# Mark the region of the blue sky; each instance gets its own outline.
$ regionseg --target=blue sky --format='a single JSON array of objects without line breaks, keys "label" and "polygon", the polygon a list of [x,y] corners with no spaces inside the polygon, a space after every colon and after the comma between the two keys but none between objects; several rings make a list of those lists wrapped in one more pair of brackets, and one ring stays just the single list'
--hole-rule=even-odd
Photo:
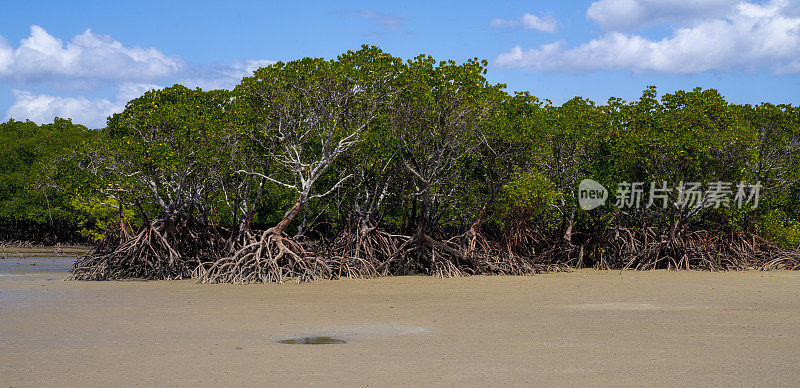
[{"label": "blue sky", "polygon": [[364,44],[373,44],[396,56],[407,58],[423,53],[442,59],[483,58],[490,62],[488,77],[492,82],[507,84],[510,90],[525,90],[559,104],[577,95],[603,102],[612,96],[628,100],[637,98],[647,85],[656,85],[661,93],[698,87],[718,89],[730,101],[738,103],[798,103],[800,81],[800,1],[680,0],[608,0],[557,2],[533,1],[408,1],[385,3],[370,1],[311,2],[201,1],[140,1],[119,5],[106,1],[0,1],[0,119],[50,121],[54,116],[67,117],[91,127],[102,127],[108,114],[122,110],[126,101],[151,88],[180,83],[193,87],[229,88],[255,68],[279,60],[286,61],[308,56],[329,58]]}]

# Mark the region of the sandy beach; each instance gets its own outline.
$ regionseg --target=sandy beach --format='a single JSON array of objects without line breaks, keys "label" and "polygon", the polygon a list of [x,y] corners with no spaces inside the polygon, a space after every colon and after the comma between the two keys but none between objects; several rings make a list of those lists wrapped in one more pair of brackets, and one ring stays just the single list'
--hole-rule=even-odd
[{"label": "sandy beach", "polygon": [[[519,277],[476,277],[441,279],[420,276],[275,285],[201,285],[188,281],[69,282],[62,272],[0,275],[0,386],[109,385],[274,385],[281,384],[371,386],[400,385],[475,386],[503,383],[541,385],[671,385],[798,386],[800,378],[800,272],[618,272],[585,270],[576,272]],[[277,341],[316,335],[332,336],[347,343],[326,345],[286,345]]]}]

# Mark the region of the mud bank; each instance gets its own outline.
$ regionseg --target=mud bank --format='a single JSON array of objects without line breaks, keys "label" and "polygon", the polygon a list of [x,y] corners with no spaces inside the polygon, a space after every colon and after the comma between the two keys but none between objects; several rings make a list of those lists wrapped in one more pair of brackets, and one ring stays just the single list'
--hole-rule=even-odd
[{"label": "mud bank", "polygon": [[[201,285],[190,282],[64,282],[62,274],[0,275],[0,385],[108,385],[111,381],[126,384],[194,385],[200,382],[231,385],[299,384],[320,385],[483,385],[500,383],[622,385],[764,385],[797,386],[800,380],[800,272],[628,272],[589,270],[524,277],[476,277],[445,279],[410,277],[325,281],[303,284]],[[282,344],[279,340],[312,335],[342,336],[346,343],[300,346]]]}]

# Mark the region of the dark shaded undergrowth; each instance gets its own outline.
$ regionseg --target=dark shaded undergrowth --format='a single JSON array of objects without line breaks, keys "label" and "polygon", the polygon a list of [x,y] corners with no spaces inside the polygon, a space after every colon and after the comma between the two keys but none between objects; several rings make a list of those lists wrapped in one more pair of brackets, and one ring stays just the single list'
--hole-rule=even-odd
[{"label": "dark shaded undergrowth", "polygon": [[519,230],[490,237],[479,229],[471,228],[466,233],[450,236],[440,233],[393,234],[374,223],[350,222],[335,236],[290,236],[270,230],[250,234],[236,247],[226,246],[223,233],[186,218],[156,220],[145,224],[137,233],[112,238],[93,252],[77,261],[72,269],[72,280],[177,279],[192,278],[201,283],[232,283],[237,284],[294,281],[298,282],[342,278],[369,278],[381,276],[422,275],[449,277],[476,275],[530,275],[538,273],[564,271],[582,268],[649,270],[653,269],[721,271],[728,270],[800,270],[800,250],[784,249],[756,235],[746,233],[728,234],[702,230],[680,234],[672,238],[651,229],[614,228],[593,234],[576,234],[571,243],[533,230]]}]

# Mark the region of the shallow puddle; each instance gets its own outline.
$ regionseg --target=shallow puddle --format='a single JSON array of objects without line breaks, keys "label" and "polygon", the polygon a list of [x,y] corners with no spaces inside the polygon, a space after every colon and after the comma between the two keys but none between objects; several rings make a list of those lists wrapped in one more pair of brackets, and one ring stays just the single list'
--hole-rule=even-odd
[{"label": "shallow puddle", "polygon": [[277,342],[285,344],[308,344],[312,345],[335,344],[341,344],[346,343],[346,341],[326,336],[312,336],[306,337],[281,340]]},{"label": "shallow puddle", "polygon": [[72,265],[77,259],[73,257],[34,257],[30,258],[8,257],[4,257],[0,256],[0,275],[13,275],[36,274],[53,274],[68,273]]},{"label": "shallow puddle", "polygon": [[394,337],[410,335],[429,334],[434,330],[425,327],[408,325],[384,324],[374,324],[372,325],[341,325],[310,328],[306,330],[296,331],[292,334],[278,335],[273,340],[279,343],[288,344],[335,344],[357,342],[384,337]]}]

